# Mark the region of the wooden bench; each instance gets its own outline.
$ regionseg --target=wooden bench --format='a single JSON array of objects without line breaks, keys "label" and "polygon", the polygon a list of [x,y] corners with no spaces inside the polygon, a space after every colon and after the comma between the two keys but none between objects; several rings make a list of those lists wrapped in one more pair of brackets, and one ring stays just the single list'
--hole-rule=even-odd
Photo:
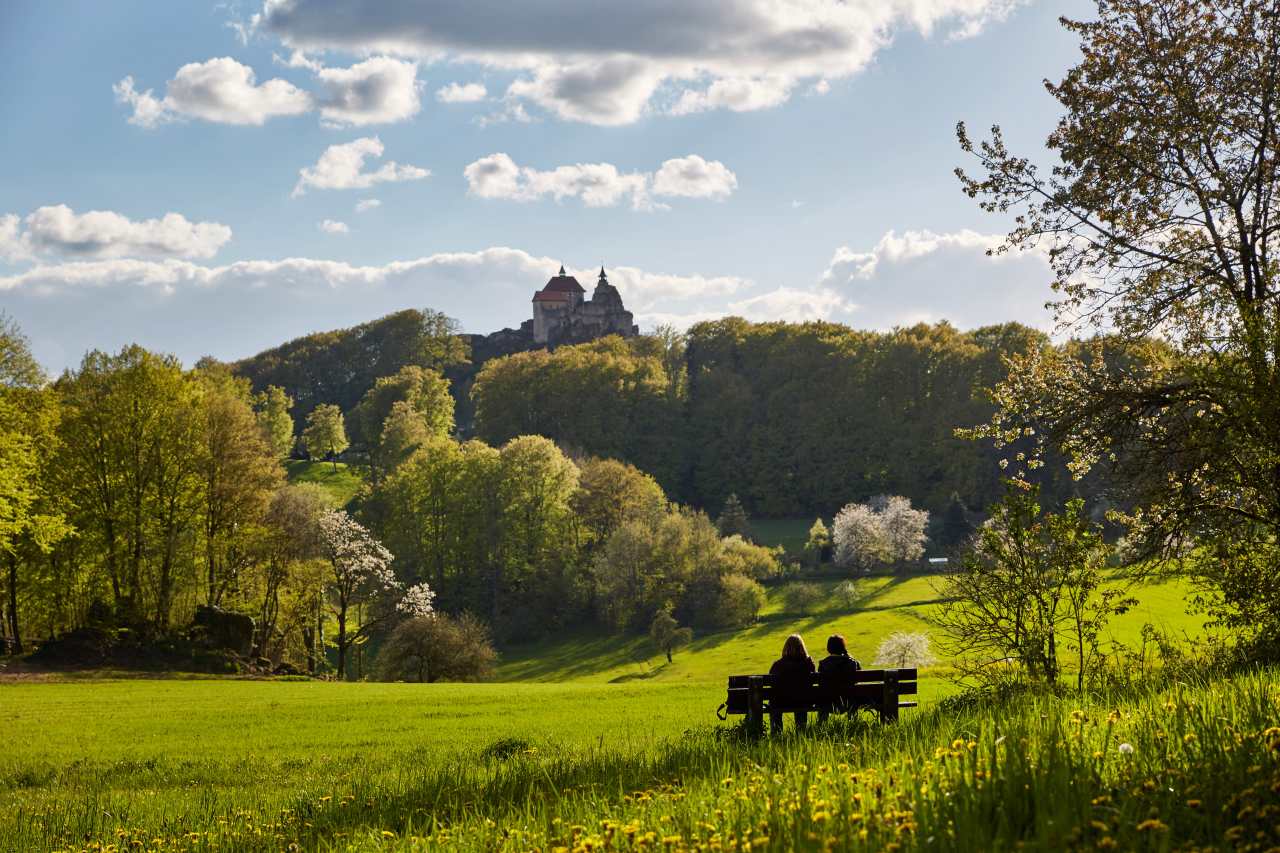
[{"label": "wooden bench", "polygon": [[913,668],[896,669],[863,669],[851,675],[825,676],[815,674],[802,681],[789,680],[778,686],[770,675],[741,675],[728,677],[728,695],[723,707],[726,715],[746,715],[748,728],[757,732],[763,731],[764,718],[771,713],[815,712],[848,713],[863,708],[875,709],[883,722],[898,720],[900,708],[916,707],[916,701],[900,701],[899,696],[917,694],[917,670]]}]

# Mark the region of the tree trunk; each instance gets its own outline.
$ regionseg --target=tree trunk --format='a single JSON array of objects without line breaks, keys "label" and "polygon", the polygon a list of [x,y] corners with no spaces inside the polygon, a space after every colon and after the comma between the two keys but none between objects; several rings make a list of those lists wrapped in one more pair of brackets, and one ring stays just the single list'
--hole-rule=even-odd
[{"label": "tree trunk", "polygon": [[337,645],[338,650],[337,671],[337,676],[338,680],[346,680],[346,660],[347,646],[346,623],[346,605],[341,605],[337,615],[338,626]]},{"label": "tree trunk", "polygon": [[11,553],[8,560],[9,564],[8,583],[8,611],[10,633],[12,638],[12,652],[19,655],[23,650],[19,621],[17,598],[17,573],[18,565],[16,555]]}]

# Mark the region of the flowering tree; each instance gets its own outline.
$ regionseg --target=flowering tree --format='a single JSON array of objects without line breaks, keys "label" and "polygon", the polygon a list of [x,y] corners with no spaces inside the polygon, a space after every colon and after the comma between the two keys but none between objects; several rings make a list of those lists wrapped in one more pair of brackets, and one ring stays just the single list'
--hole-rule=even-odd
[{"label": "flowering tree", "polygon": [[839,566],[866,572],[879,564],[906,564],[923,556],[928,520],[928,511],[913,509],[908,498],[897,496],[880,496],[865,504],[849,504],[838,513],[833,521],[832,536],[835,547],[835,561]]},{"label": "flowering tree", "polygon": [[[321,549],[332,570],[326,585],[330,609],[337,621],[338,677],[345,679],[348,648],[365,638],[381,619],[365,621],[355,627],[349,624],[352,608],[372,603],[402,589],[390,567],[393,556],[371,533],[342,510],[332,510],[322,515],[319,522]],[[409,590],[415,606],[424,603],[429,610],[434,595],[424,584]]]},{"label": "flowering tree", "polygon": [[895,632],[881,642],[874,663],[878,665],[899,668],[917,668],[930,665],[936,662],[936,657],[931,653],[929,635],[923,632]]}]

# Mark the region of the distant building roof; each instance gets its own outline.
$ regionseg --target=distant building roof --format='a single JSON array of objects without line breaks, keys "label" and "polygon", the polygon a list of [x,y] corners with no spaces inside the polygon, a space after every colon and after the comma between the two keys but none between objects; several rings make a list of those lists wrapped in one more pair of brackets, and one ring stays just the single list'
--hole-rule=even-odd
[{"label": "distant building roof", "polygon": [[585,293],[585,289],[580,284],[575,277],[566,274],[562,265],[558,274],[550,279],[541,292],[566,293]]},{"label": "distant building roof", "polygon": [[553,291],[549,289],[535,292],[533,299],[534,302],[567,302],[571,300],[570,292],[566,291]]}]

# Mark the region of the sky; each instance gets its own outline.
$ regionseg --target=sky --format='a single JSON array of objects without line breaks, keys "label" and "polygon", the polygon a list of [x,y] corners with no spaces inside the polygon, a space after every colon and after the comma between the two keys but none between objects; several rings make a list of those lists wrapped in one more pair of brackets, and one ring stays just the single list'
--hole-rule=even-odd
[{"label": "sky", "polygon": [[1051,330],[1049,270],[1040,254],[989,257],[1009,223],[963,195],[952,169],[967,164],[954,136],[962,119],[976,132],[1000,123],[1012,150],[1039,159],[1060,110],[1041,82],[1060,79],[1078,52],[1057,17],[1090,15],[1083,0],[449,0],[233,0],[198,4],[152,0],[5,0],[0,13],[0,309],[18,323],[51,373],[74,367],[88,349],[116,350],[132,341],[192,363],[204,354],[231,361],[313,331],[351,326],[406,307],[441,309],[475,334],[516,326],[531,315],[530,299],[562,263],[590,289],[602,264],[643,330],[730,315],[761,321],[826,319],[870,330],[945,319],[962,329],[1013,320]]}]

